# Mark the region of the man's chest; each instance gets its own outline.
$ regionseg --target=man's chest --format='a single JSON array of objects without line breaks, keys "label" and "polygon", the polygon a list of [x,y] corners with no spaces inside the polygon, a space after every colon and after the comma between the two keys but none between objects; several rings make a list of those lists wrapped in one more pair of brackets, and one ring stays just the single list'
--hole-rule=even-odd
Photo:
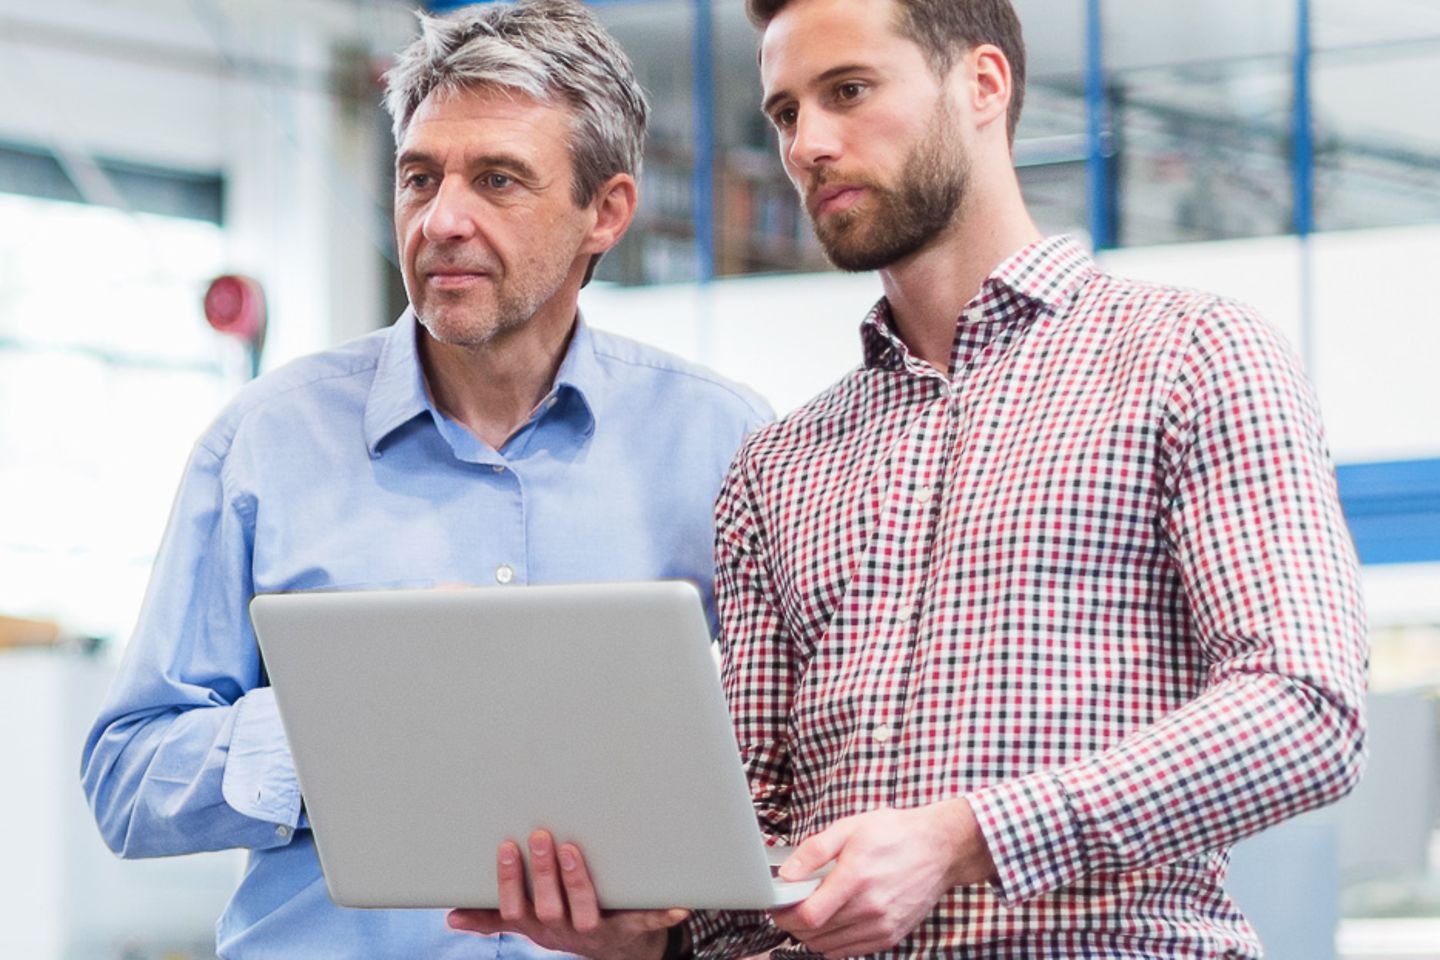
[{"label": "man's chest", "polygon": [[256,592],[333,588],[421,587],[451,584],[504,585],[529,583],[686,577],[709,582],[713,491],[659,485],[653,472],[622,463],[554,462],[474,463],[393,456],[325,465],[260,485],[250,499],[254,588]]},{"label": "man's chest", "polygon": [[767,463],[761,478],[767,544],[779,596],[792,637],[808,648],[874,631],[874,624],[912,619],[941,595],[953,610],[1026,590],[1036,596],[1103,579],[1133,577],[1156,563],[1162,505],[1159,429],[1152,382],[1146,378],[1056,376],[1046,370],[1002,367],[953,388],[937,381],[884,390],[885,401],[857,404],[853,415],[814,435],[815,443]]}]

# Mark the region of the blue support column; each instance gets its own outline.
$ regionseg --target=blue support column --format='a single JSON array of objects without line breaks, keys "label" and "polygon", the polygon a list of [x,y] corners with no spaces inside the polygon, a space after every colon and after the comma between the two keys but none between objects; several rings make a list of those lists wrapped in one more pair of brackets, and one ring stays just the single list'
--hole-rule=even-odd
[{"label": "blue support column", "polygon": [[1109,127],[1108,105],[1104,87],[1104,69],[1101,0],[1086,0],[1086,61],[1084,83],[1087,120],[1087,206],[1092,241],[1097,250],[1110,249],[1116,246],[1116,232],[1111,203],[1110,162],[1106,135]]},{"label": "blue support column", "polygon": [[1300,273],[1300,351],[1306,368],[1313,380],[1315,376],[1313,314],[1313,253],[1311,237],[1314,230],[1314,148],[1313,97],[1311,86],[1313,41],[1310,0],[1297,0],[1297,27],[1294,63],[1294,99],[1292,145],[1292,172],[1294,203],[1293,228],[1299,239]]},{"label": "blue support column", "polygon": [[693,137],[695,146],[694,167],[692,175],[692,204],[698,281],[704,285],[715,277],[714,185],[715,141],[714,131],[715,97],[713,37],[713,13],[711,0],[693,0]]}]

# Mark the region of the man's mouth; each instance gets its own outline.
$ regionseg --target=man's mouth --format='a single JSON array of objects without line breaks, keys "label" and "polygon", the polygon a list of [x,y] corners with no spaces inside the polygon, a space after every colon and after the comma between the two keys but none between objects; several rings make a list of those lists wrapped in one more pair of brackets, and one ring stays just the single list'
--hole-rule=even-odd
[{"label": "man's mouth", "polygon": [[488,271],[451,268],[424,271],[424,276],[428,284],[439,289],[461,289],[480,282],[489,276]]},{"label": "man's mouth", "polygon": [[858,184],[832,184],[812,191],[810,207],[813,215],[817,216],[839,213],[849,209],[862,197],[865,187]]}]

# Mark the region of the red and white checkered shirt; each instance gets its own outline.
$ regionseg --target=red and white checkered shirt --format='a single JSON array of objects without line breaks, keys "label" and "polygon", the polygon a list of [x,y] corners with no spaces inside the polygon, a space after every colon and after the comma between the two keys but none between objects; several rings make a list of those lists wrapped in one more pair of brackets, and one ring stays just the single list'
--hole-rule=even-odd
[{"label": "red and white checkered shirt", "polygon": [[[863,322],[865,365],[797,412],[751,437],[738,457],[718,503],[718,587],[724,682],[762,827],[772,842],[795,843],[849,814],[969,797],[1000,873],[997,885],[956,888],[890,957],[1259,957],[1256,935],[1221,888],[1231,842],[1347,792],[1363,764],[1366,639],[1356,560],[1341,511],[1315,402],[1291,351],[1244,307],[1210,295],[1108,277],[1068,238],[1032,244],[999,267],[958,320],[948,377],[914,357],[894,332],[883,300]],[[762,913],[699,914],[691,927],[702,955],[740,955],[773,945],[779,937]]]}]

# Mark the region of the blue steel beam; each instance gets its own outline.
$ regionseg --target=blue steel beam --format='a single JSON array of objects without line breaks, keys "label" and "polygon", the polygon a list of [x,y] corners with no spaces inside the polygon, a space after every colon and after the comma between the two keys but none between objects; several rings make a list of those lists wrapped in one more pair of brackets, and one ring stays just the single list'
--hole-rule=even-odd
[{"label": "blue steel beam", "polygon": [[703,284],[715,277],[714,220],[714,180],[715,144],[714,127],[715,101],[713,8],[711,0],[692,0],[694,21],[692,32],[693,90],[692,115],[695,155],[692,176],[692,208],[698,281]]},{"label": "blue steel beam", "polygon": [[1440,459],[1341,465],[1337,469],[1337,481],[1346,518],[1363,564],[1381,564],[1440,561]]},{"label": "blue steel beam", "polygon": [[1087,208],[1092,242],[1097,250],[1110,249],[1116,245],[1116,233],[1111,200],[1110,164],[1106,136],[1109,125],[1108,106],[1105,92],[1101,0],[1086,0],[1086,50],[1084,83],[1087,126]]}]

